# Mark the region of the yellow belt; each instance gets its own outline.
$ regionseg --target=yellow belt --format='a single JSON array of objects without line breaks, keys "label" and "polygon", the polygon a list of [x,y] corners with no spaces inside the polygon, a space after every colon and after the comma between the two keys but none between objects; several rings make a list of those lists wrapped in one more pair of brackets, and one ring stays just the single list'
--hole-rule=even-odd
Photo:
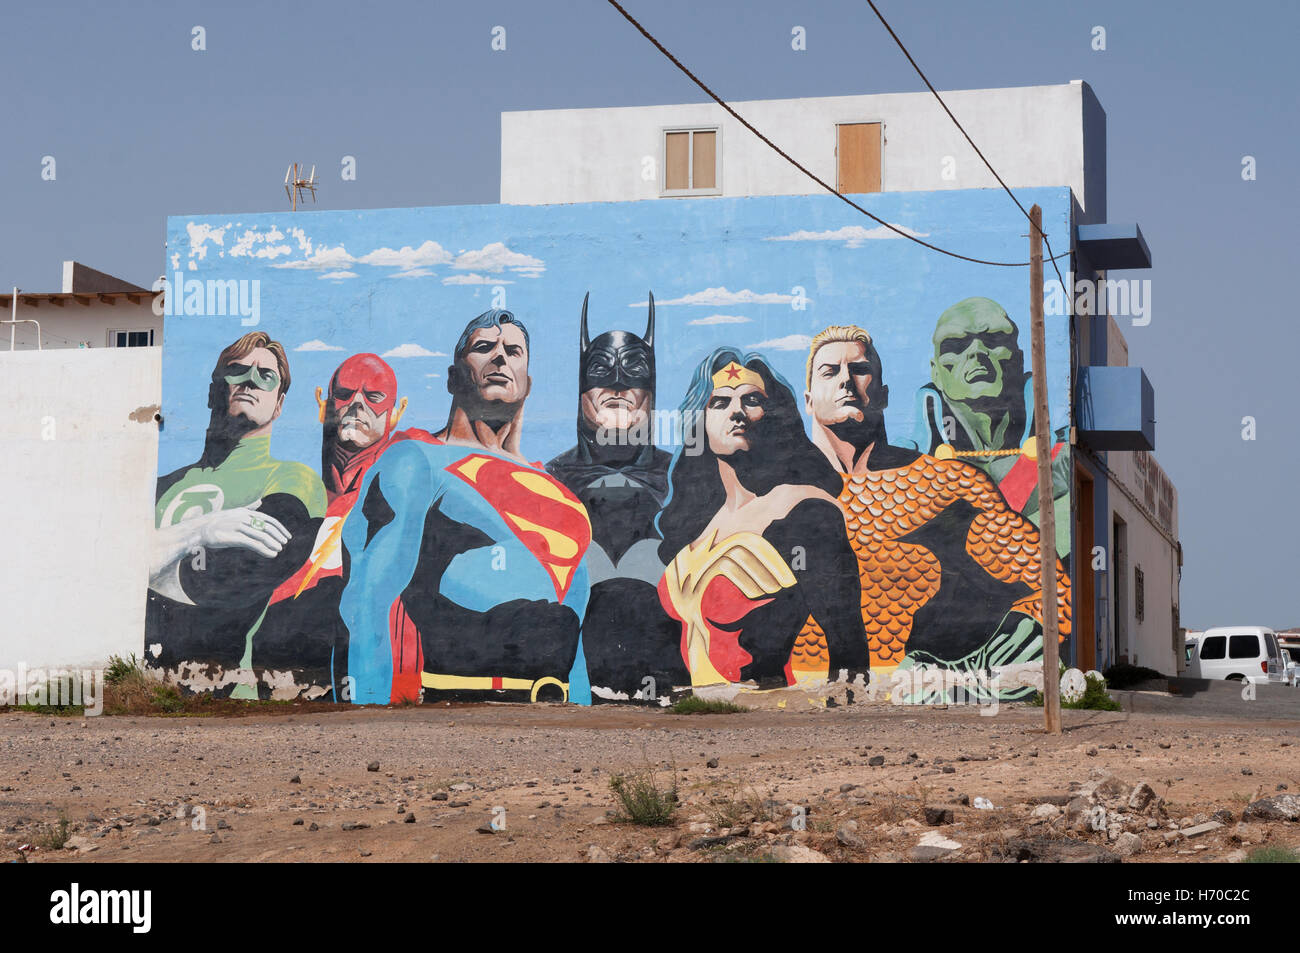
[{"label": "yellow belt", "polygon": [[540,690],[549,685],[556,685],[562,689],[564,701],[568,700],[568,684],[549,676],[537,680],[508,677],[466,676],[446,675],[421,672],[421,678],[423,687],[439,690],[522,690],[530,692],[530,700],[535,701]]}]

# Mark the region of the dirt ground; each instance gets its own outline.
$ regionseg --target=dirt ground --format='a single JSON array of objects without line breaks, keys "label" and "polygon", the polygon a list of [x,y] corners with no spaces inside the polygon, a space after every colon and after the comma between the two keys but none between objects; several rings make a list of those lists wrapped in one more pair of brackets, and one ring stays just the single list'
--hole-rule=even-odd
[{"label": "dirt ground", "polygon": [[[1135,862],[1240,860],[1259,845],[1300,847],[1300,822],[1240,819],[1251,801],[1300,791],[1300,721],[1063,711],[1065,732],[1053,738],[1042,733],[1042,709],[1007,705],[993,718],[974,710],[861,705],[823,710],[684,715],[614,706],[492,705],[315,711],[306,703],[283,715],[243,717],[53,717],[14,712],[0,714],[0,856],[32,862],[463,861],[861,861],[1118,860]],[[651,770],[664,790],[677,778],[679,804],[671,827],[643,827],[614,820],[610,776]],[[67,818],[67,845],[57,850],[59,817]],[[1222,824],[1203,834],[1193,825]]]}]

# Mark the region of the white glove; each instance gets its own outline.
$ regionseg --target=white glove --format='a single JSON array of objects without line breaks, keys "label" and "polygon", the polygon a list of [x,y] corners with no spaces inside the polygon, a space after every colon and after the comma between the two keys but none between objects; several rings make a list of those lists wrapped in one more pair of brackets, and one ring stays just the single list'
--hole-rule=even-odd
[{"label": "white glove", "polygon": [[247,506],[220,511],[197,518],[201,523],[198,529],[198,545],[213,549],[238,547],[252,550],[268,558],[276,557],[290,540],[291,535],[280,522],[271,516],[257,513],[262,501],[260,499]]}]

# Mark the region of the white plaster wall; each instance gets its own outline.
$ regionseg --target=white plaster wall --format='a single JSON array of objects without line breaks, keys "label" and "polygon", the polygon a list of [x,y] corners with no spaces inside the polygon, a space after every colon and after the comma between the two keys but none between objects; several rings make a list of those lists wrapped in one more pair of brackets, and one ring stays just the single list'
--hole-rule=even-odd
[{"label": "white plaster wall", "polygon": [[0,455],[0,504],[3,508],[3,540],[0,544],[0,669],[99,666],[112,654],[143,654],[143,630],[158,441],[157,412],[161,390],[161,348],[0,352],[0,436],[6,451]]},{"label": "white plaster wall", "polygon": [[[1125,580],[1130,661],[1169,674],[1177,674],[1182,642],[1173,636],[1170,607],[1179,601],[1177,555],[1176,547],[1155,528],[1146,514],[1112,484],[1109,493],[1111,510],[1127,523],[1128,562]],[[1144,498],[1144,487],[1139,481],[1133,452],[1112,452],[1107,455],[1107,465],[1116,478],[1140,500]],[[1134,567],[1139,567],[1144,571],[1145,605],[1144,619],[1140,622],[1136,619],[1134,578]],[[1172,512],[1172,537],[1178,539],[1178,499],[1175,487]]]},{"label": "white plaster wall", "polygon": [[[40,300],[38,307],[24,304],[20,293],[17,314],[18,319],[36,319],[40,324],[42,348],[46,349],[77,348],[82,341],[88,341],[91,348],[104,348],[108,346],[107,330],[155,330],[155,346],[161,347],[164,318],[153,313],[150,295],[145,295],[139,304],[133,304],[124,298],[114,299],[116,304],[111,305],[97,299],[85,305],[68,298],[62,306],[55,305],[48,300]],[[36,326],[29,324],[13,325],[16,350],[36,350]],[[0,325],[0,350],[8,352],[10,345],[11,325]],[[3,308],[0,317],[7,321],[12,315],[11,308]]]},{"label": "white plaster wall", "polygon": [[[721,130],[723,196],[811,194],[821,189],[713,103],[662,106],[506,112],[502,114],[501,203],[534,204],[659,199],[660,181],[642,177],[644,156],[654,157],[656,173],[662,161],[662,137],[665,127],[718,125]],[[998,184],[928,92],[740,102],[732,104],[736,111],[831,186],[836,184],[836,124],[883,121],[882,187],[886,191],[994,188]],[[1088,127],[1101,152],[1090,154],[1085,180],[1085,84],[943,92],[944,99],[1010,187],[1070,186],[1085,210],[1088,186],[1098,193],[1101,221],[1104,217],[1105,118],[1091,93]],[[944,156],[955,158],[955,178],[943,179]]]}]

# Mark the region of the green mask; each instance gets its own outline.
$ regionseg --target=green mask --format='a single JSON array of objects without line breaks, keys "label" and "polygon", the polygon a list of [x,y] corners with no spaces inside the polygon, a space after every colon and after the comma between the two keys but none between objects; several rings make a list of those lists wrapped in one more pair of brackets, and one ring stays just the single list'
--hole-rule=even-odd
[{"label": "green mask", "polygon": [[264,391],[272,391],[279,387],[280,379],[278,375],[273,369],[259,367],[254,365],[232,364],[226,368],[232,372],[225,375],[224,379],[226,383],[232,386],[247,382]]}]

